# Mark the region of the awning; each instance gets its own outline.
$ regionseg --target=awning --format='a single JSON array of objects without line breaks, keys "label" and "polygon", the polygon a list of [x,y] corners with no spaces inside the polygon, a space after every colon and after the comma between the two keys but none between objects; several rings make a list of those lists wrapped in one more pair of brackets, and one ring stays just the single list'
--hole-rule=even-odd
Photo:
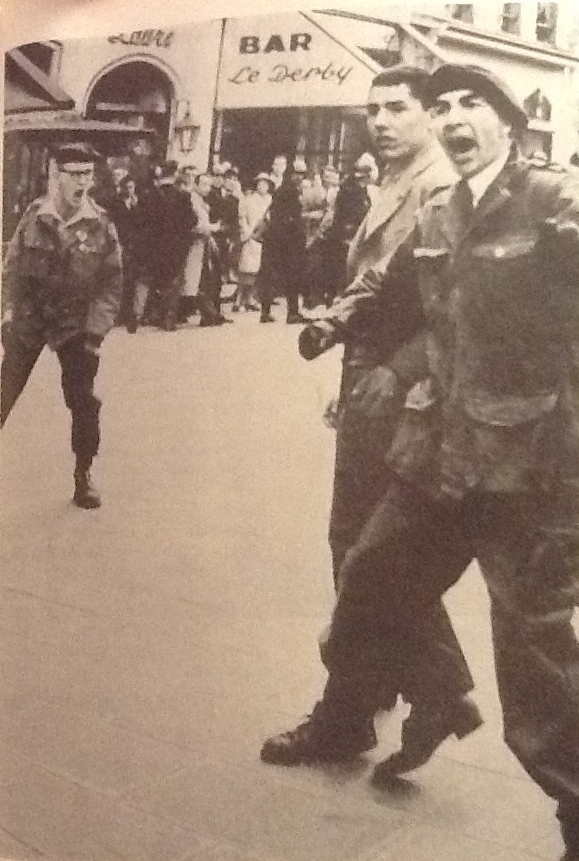
[{"label": "awning", "polygon": [[226,19],[217,98],[217,109],[255,108],[340,107],[360,106],[365,103],[372,79],[384,67],[358,46],[358,42],[370,42],[377,50],[387,47],[387,39],[393,29],[382,25],[370,27],[363,21],[353,28],[359,30],[351,39],[344,24],[318,13],[295,12],[290,14]]},{"label": "awning", "polygon": [[26,113],[18,113],[6,116],[4,124],[4,132],[46,132],[59,133],[64,131],[90,134],[95,133],[115,133],[123,135],[144,136],[155,134],[155,130],[147,127],[134,126],[121,122],[87,119],[72,111],[68,112],[41,112],[30,111]]},{"label": "awning", "polygon": [[63,109],[70,109],[74,107],[74,100],[43,72],[16,48],[6,53],[5,62],[5,85],[4,108],[7,115],[21,112]]}]

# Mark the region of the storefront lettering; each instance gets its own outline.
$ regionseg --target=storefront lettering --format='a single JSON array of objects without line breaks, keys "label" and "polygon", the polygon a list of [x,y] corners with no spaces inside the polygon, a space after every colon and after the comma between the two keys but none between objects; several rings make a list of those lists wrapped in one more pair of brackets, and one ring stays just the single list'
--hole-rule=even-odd
[{"label": "storefront lettering", "polygon": [[[239,45],[239,53],[244,54],[251,54],[277,52],[285,52],[286,48],[282,36],[278,34],[272,34],[262,49],[261,37],[253,35],[241,37]],[[304,50],[309,50],[312,37],[311,33],[294,33],[290,35],[289,44],[289,51],[294,52],[300,48]]]},{"label": "storefront lettering", "polygon": [[[316,66],[305,68],[299,67],[292,69],[286,64],[278,64],[274,65],[265,79],[271,83],[299,82],[310,81],[317,79],[326,82],[336,82],[341,86],[353,70],[353,66],[343,66],[337,67],[331,62],[324,67]],[[228,79],[230,83],[240,85],[257,83],[262,77],[260,70],[246,64]]]},{"label": "storefront lettering", "polygon": [[160,48],[169,48],[173,41],[174,35],[174,31],[159,30],[151,29],[152,30],[134,31],[129,34],[122,33],[108,37],[108,41],[113,44],[120,44],[129,46],[148,47],[155,45]]}]

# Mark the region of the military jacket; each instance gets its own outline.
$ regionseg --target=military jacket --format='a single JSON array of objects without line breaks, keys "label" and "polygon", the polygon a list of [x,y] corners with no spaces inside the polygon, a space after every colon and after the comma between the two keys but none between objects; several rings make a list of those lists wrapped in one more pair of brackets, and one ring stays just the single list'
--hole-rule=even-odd
[{"label": "military jacket", "polygon": [[12,312],[12,328],[18,337],[33,346],[47,344],[55,350],[72,336],[82,333],[103,338],[113,325],[118,311],[122,287],[121,252],[115,227],[104,211],[87,197],[74,217],[66,223],[60,219],[48,197],[34,201],[25,212],[8,247],[3,270],[3,310]]},{"label": "military jacket", "polygon": [[350,324],[360,323],[377,298],[375,280],[380,282],[379,296],[387,303],[389,294],[396,295],[400,284],[419,288],[426,325],[429,377],[409,393],[406,427],[401,432],[392,454],[393,465],[407,479],[424,481],[445,493],[460,496],[470,489],[504,492],[567,488],[577,502],[579,467],[579,185],[569,174],[533,166],[513,156],[482,198],[467,224],[459,202],[458,186],[436,196],[420,211],[414,232],[395,255],[385,275],[370,272],[352,288],[357,294],[357,306]]}]

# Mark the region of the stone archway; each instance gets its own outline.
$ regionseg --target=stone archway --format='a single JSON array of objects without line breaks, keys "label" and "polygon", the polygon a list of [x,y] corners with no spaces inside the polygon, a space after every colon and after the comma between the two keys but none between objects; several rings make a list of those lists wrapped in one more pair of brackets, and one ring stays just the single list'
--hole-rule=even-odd
[{"label": "stone archway", "polygon": [[157,155],[164,156],[167,149],[174,96],[174,86],[168,75],[152,63],[142,60],[135,60],[116,66],[99,78],[88,97],[86,109],[86,118],[113,121],[120,121],[136,127],[154,128],[157,134]]}]

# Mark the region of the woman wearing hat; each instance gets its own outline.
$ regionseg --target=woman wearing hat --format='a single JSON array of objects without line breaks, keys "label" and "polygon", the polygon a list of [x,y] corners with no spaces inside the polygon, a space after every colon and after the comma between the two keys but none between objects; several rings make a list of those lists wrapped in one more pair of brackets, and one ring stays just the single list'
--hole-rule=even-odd
[{"label": "woman wearing hat", "polygon": [[256,311],[260,308],[254,301],[253,297],[256,277],[260,269],[262,250],[261,235],[268,217],[274,186],[273,179],[269,174],[262,172],[257,175],[254,182],[254,190],[245,195],[240,201],[239,218],[241,248],[238,267],[239,277],[239,285],[232,310],[237,311],[242,307],[246,310]]}]

